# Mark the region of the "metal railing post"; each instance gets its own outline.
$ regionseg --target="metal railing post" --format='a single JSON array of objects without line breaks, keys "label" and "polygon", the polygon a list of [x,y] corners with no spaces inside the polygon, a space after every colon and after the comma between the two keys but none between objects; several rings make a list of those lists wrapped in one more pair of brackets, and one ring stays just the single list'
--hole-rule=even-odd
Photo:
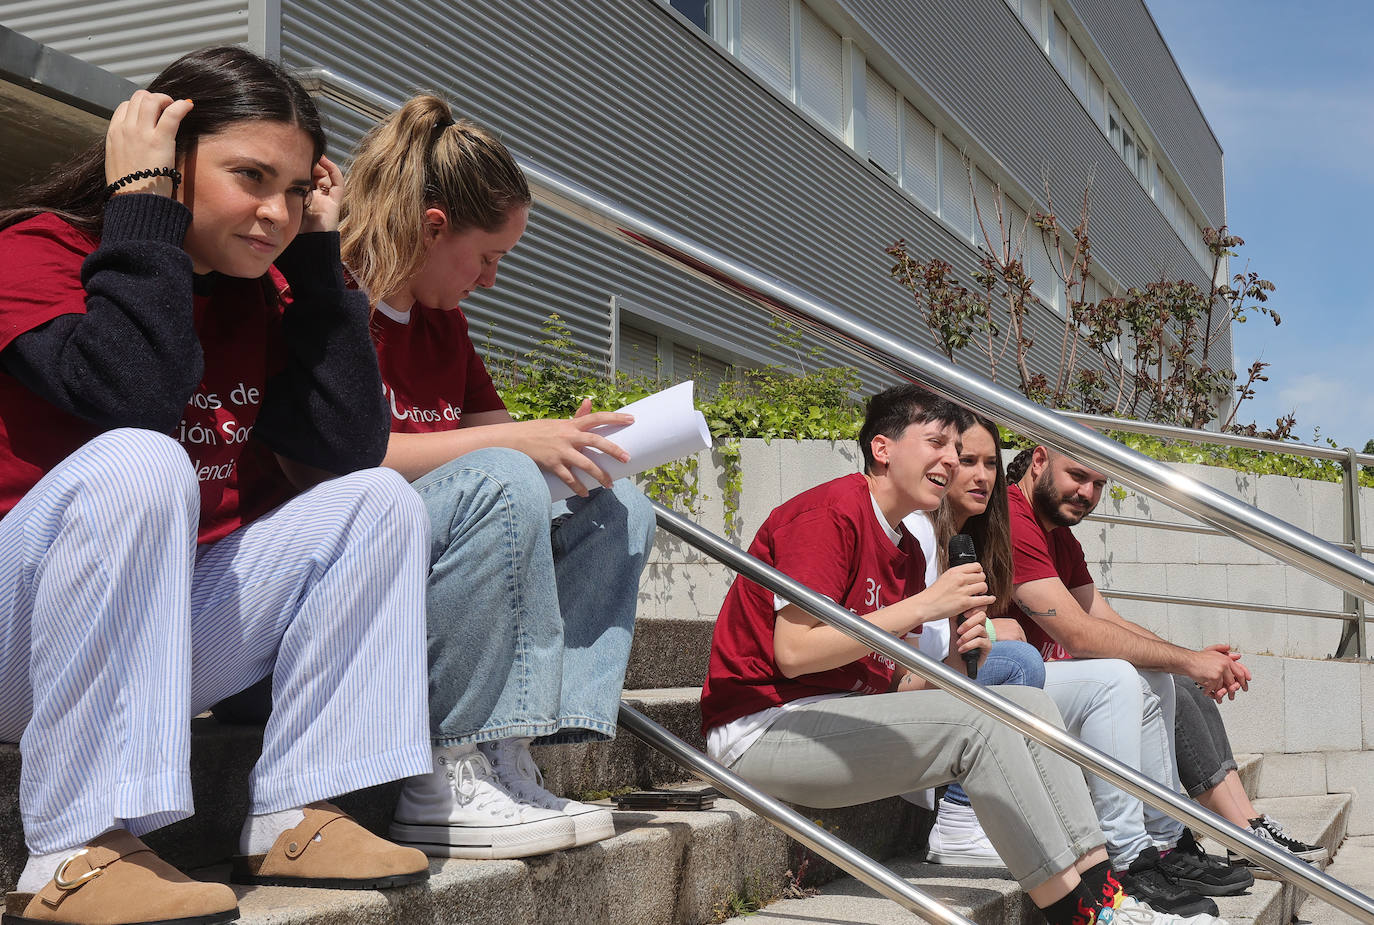
[{"label": "metal railing post", "polygon": [[750,808],[792,837],[883,895],[935,925],[974,925],[970,921],[926,894],[882,865],[797,812],[683,742],[667,730],[623,701],[619,711],[619,724],[728,796]]},{"label": "metal railing post", "polygon": [[959,700],[991,716],[1142,801],[1192,825],[1269,870],[1368,925],[1374,925],[1374,900],[1302,861],[1272,843],[1262,841],[1219,816],[1104,753],[1097,751],[1030,711],[931,658],[899,638],[883,630],[661,504],[652,501],[659,527],[865,646],[913,672]]},{"label": "metal railing post", "polygon": [[[1358,454],[1353,448],[1345,447],[1344,451],[1346,455],[1342,463],[1343,470],[1344,538],[1355,556],[1362,556],[1362,533]],[[1363,599],[1346,591],[1344,595],[1344,610],[1354,611],[1354,621],[1343,634],[1335,656],[1344,658],[1350,657],[1353,642],[1354,656],[1362,660],[1369,658],[1365,604]]]}]

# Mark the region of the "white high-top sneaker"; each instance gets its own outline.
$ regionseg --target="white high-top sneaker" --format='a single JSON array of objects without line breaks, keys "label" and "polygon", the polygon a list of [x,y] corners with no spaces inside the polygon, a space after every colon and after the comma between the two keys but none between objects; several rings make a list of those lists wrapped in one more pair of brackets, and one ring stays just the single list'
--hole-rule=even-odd
[{"label": "white high-top sneaker", "polygon": [[481,744],[477,747],[490,760],[498,779],[506,790],[523,803],[562,813],[573,821],[576,833],[576,844],[580,846],[611,837],[615,834],[613,816],[609,808],[586,804],[559,797],[544,788],[541,774],[529,750],[530,738],[510,738]]},{"label": "white high-top sneaker", "polygon": [[943,800],[937,802],[937,820],[929,836],[927,861],[937,864],[982,867],[1003,867],[1003,862],[987,838],[972,807]]},{"label": "white high-top sneaker", "polygon": [[406,779],[389,833],[392,841],[420,849],[430,856],[478,859],[500,859],[524,857],[571,847],[577,842],[572,818],[558,812],[519,802],[502,787],[486,757],[473,745],[434,748],[434,770],[429,774]]}]

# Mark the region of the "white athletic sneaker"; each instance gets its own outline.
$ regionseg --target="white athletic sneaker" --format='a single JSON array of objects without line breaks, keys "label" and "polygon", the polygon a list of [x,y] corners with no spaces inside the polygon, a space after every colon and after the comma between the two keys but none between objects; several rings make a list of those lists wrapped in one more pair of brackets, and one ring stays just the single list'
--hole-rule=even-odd
[{"label": "white athletic sneaker", "polygon": [[473,745],[434,748],[434,770],[429,774],[405,780],[389,835],[392,841],[420,849],[430,856],[478,859],[498,859],[526,857],[574,846],[576,839],[572,819],[560,813],[518,802],[502,787],[486,757]]},{"label": "white athletic sneaker", "polygon": [[501,785],[520,802],[561,813],[573,820],[576,836],[576,845],[584,845],[611,837],[615,834],[613,816],[609,808],[591,805],[559,797],[544,788],[542,776],[530,752],[528,738],[508,738],[496,742],[479,744],[479,751],[488,758]]},{"label": "white athletic sneaker", "polygon": [[972,807],[941,800],[937,805],[937,818],[929,836],[927,860],[934,864],[982,867],[1004,867],[1003,862],[987,838]]},{"label": "white athletic sneaker", "polygon": [[1098,925],[1229,925],[1225,920],[1205,913],[1184,917],[1156,911],[1149,906],[1127,895],[1115,909],[1106,908],[1099,910],[1097,921]]}]

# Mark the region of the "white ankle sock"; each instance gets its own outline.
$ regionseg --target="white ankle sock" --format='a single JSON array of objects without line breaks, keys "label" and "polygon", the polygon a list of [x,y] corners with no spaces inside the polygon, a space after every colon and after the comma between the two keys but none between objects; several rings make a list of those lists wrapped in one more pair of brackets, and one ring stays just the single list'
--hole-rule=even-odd
[{"label": "white ankle sock", "polygon": [[27,862],[21,874],[15,890],[22,893],[38,893],[52,879],[60,864],[82,846],[77,846],[53,853],[41,855],[30,854]]},{"label": "white ankle sock", "polygon": [[122,826],[112,826],[88,841],[55,853],[40,855],[30,854],[15,889],[16,892],[37,893],[52,879],[61,863],[91,841],[106,833]]},{"label": "white ankle sock", "polygon": [[284,832],[294,827],[304,820],[303,808],[298,807],[275,812],[262,814],[250,814],[245,820],[239,840],[239,854],[247,856],[264,855],[268,853],[278,837]]}]

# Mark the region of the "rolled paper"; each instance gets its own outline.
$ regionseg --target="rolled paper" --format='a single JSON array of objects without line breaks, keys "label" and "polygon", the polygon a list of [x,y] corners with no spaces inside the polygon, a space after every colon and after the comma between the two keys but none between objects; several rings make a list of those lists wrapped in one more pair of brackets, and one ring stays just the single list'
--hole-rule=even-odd
[{"label": "rolled paper", "polygon": [[[630,476],[711,447],[711,436],[704,415],[694,407],[694,382],[689,380],[629,404],[618,411],[635,416],[634,423],[626,425],[609,425],[596,428],[595,432],[607,438],[630,454],[629,462],[625,463],[595,448],[585,448],[582,453],[615,479]],[[546,471],[545,478],[553,502],[569,498],[574,494],[572,487]],[[581,470],[573,469],[574,474],[589,491],[600,486],[594,478]]]}]

